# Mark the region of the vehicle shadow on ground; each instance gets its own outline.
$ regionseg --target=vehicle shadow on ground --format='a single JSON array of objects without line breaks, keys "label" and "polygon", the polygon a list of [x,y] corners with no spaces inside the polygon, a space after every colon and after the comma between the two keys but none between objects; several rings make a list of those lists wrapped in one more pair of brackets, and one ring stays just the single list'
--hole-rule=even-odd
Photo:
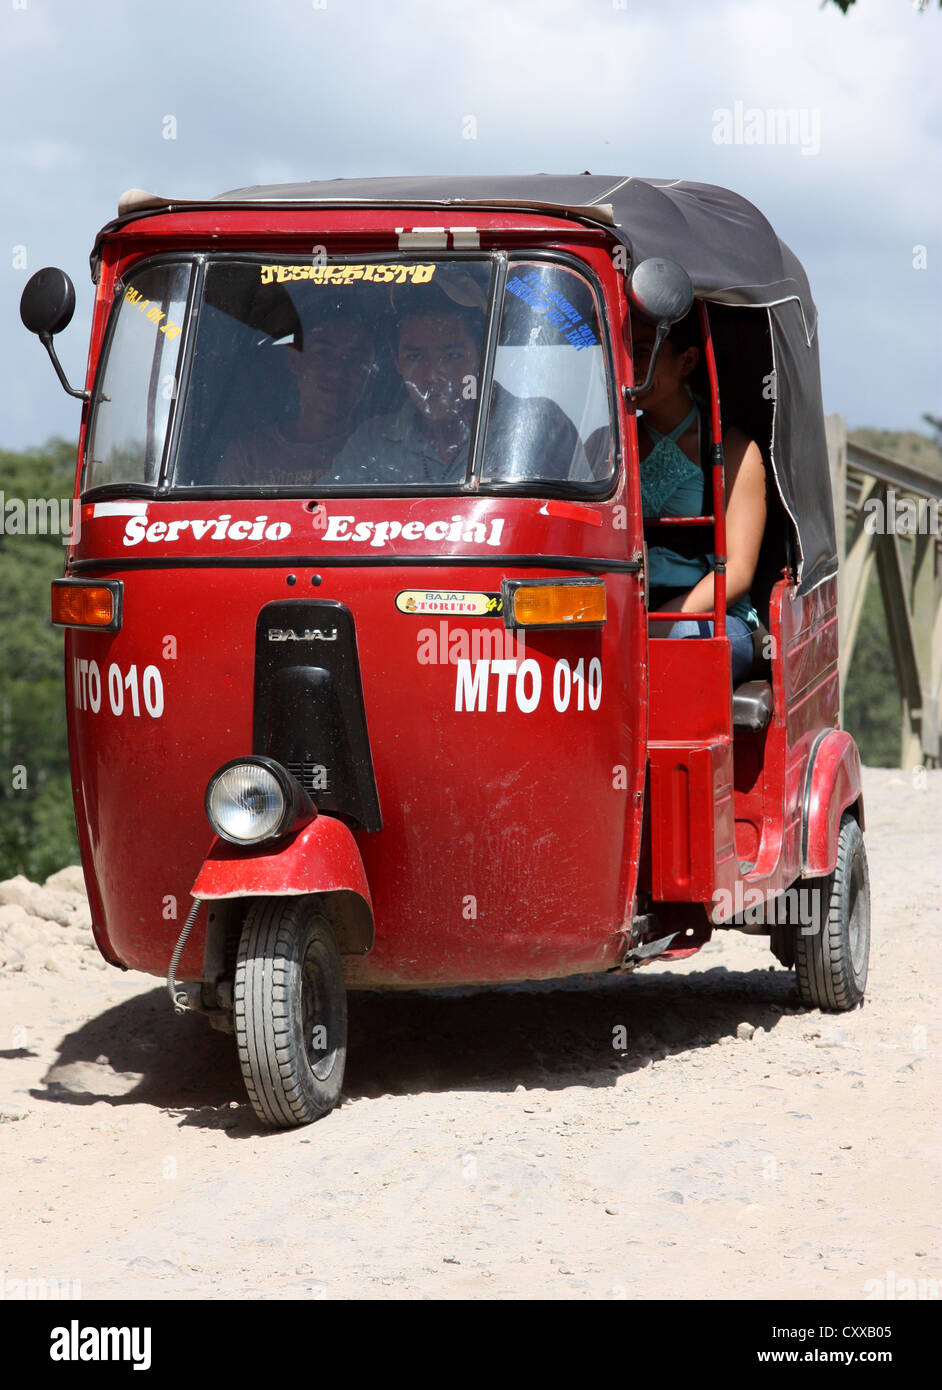
[{"label": "vehicle shadow on ground", "polygon": [[[740,1023],[772,1032],[784,1012],[800,1009],[791,974],[781,970],[741,972],[718,967],[685,975],[653,970],[626,976],[579,977],[570,981],[429,992],[355,992],[349,996],[349,1043],[343,1097],[353,1099],[456,1090],[564,1089],[572,1085],[604,1087],[656,1060],[708,1047],[734,1035]],[[32,1098],[56,1104],[85,1105],[105,1101],[114,1106],[143,1103],[178,1115],[181,1124],[226,1130],[233,1138],[260,1132],[246,1100],[233,1037],[215,1031],[199,1016],[175,1017],[163,988],[152,989],[104,1011],[64,1037],[57,1057]]]},{"label": "vehicle shadow on ground", "polygon": [[573,1086],[612,1086],[619,1077],[665,1057],[704,1048],[734,1035],[741,1022],[771,1032],[786,1010],[800,1008],[790,972],[732,972],[717,967],[694,975],[640,972],[633,977],[581,977],[572,981],[410,994],[375,993],[351,995],[348,1055],[344,1094],[351,1098],[454,1089],[509,1091],[519,1086],[555,1090]]}]

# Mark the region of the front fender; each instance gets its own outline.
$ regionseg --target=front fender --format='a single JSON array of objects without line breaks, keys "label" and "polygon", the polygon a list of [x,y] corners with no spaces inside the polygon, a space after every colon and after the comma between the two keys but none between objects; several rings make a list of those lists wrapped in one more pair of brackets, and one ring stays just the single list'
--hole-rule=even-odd
[{"label": "front fender", "polygon": [[370,892],[360,852],[351,831],[338,819],[326,815],[317,817],[294,836],[273,846],[265,844],[252,848],[237,846],[216,837],[191,890],[195,898],[221,900],[245,897],[269,897],[314,894],[324,897],[343,953],[365,953],[373,947],[374,925]]},{"label": "front fender", "polygon": [[812,751],[807,773],[803,812],[802,843],[802,875],[809,878],[822,877],[833,872],[837,859],[837,842],[841,816],[848,806],[856,805],[859,825],[864,828],[861,772],[859,754],[853,738],[845,731],[834,729],[826,733]]}]

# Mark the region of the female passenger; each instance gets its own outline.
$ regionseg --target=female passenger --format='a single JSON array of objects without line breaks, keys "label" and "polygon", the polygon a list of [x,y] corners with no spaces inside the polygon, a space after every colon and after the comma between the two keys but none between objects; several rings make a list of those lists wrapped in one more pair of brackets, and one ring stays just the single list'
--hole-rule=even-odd
[{"label": "female passenger", "polygon": [[[700,331],[695,308],[671,329],[661,348],[651,388],[638,395],[641,486],[644,518],[704,515],[704,495],[711,497],[708,472],[710,416],[707,400],[691,388],[700,358]],[[766,474],[759,446],[733,425],[724,434],[727,563],[726,570],[727,633],[731,646],[733,685],[747,678],[754,660],[752,633],[760,624],[750,594],[766,520]],[[713,622],[695,615],[708,613],[713,607],[713,555],[691,553],[680,539],[677,549],[659,541],[648,546],[650,611],[683,613],[684,618],[673,625],[661,622],[650,623],[650,635],[676,638],[713,635]],[[631,324],[636,382],[646,379],[656,328],[633,316]]]}]

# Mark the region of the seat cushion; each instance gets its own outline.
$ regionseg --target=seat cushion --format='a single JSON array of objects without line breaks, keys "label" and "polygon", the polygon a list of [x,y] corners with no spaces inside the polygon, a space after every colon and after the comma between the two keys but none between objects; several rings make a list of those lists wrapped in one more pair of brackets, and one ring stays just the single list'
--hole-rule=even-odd
[{"label": "seat cushion", "polygon": [[759,732],[767,726],[771,718],[773,706],[772,686],[766,681],[749,681],[737,686],[733,693],[733,728]]}]

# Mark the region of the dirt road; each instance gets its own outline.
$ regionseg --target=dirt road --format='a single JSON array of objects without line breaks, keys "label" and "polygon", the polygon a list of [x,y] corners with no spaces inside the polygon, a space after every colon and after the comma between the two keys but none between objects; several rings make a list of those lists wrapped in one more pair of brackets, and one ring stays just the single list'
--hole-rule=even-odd
[{"label": "dirt road", "polygon": [[938,1297],[942,1290],[939,1090],[942,771],[919,775],[867,770],[865,783],[873,904],[873,944],[867,1005],[846,1016],[804,1011],[764,939],[722,932],[695,959],[622,977],[434,995],[354,995],[344,1104],[326,1119],[300,1132],[261,1132],[245,1099],[233,1041],[195,1017],[175,1018],[159,981],[105,967],[96,954],[69,874],[57,879],[61,922],[44,921],[12,904],[0,910],[0,1150],[7,1196],[0,1218],[0,1297],[16,1298],[34,1281],[65,1282],[82,1297],[186,1298],[819,1298]]}]

